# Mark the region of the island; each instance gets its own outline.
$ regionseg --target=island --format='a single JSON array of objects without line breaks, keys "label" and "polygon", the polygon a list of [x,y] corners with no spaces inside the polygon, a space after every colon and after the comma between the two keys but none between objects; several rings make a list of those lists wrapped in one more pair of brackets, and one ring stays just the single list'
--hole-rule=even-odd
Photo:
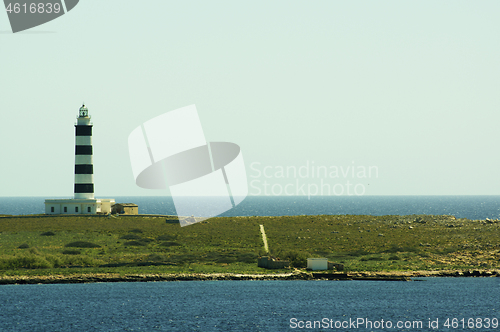
[{"label": "island", "polygon": [[[0,284],[25,283],[63,283],[86,282],[202,280],[304,280],[317,279],[340,280],[401,280],[429,276],[445,276],[500,277],[500,221],[459,219],[452,216],[420,215],[393,216],[345,215],[317,215],[253,217],[222,217],[214,218],[181,228],[176,217],[155,215],[103,215],[32,215],[26,216],[0,215]],[[343,270],[307,271],[307,258],[324,257]],[[257,266],[257,259],[263,256],[289,261],[289,268],[267,269]],[[268,244],[265,248],[260,226],[265,229]]]}]

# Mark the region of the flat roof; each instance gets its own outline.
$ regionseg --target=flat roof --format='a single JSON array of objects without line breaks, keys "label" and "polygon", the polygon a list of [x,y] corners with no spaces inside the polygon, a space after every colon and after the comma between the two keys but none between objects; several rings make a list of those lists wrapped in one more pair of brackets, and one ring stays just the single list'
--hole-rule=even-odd
[{"label": "flat roof", "polygon": [[115,202],[115,200],[113,199],[101,199],[95,198],[93,199],[47,199],[45,200],[45,204],[60,204],[64,203],[71,204],[80,204],[84,203],[91,204],[89,203]]}]

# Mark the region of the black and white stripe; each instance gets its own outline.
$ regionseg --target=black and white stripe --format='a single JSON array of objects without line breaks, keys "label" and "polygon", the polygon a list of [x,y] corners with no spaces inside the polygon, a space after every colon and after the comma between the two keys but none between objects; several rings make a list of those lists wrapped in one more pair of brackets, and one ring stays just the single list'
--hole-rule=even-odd
[{"label": "black and white stripe", "polygon": [[76,131],[75,148],[75,174],[74,197],[76,199],[94,199],[93,161],[92,138],[92,126],[87,108],[83,105],[80,109],[80,113],[75,126]]}]

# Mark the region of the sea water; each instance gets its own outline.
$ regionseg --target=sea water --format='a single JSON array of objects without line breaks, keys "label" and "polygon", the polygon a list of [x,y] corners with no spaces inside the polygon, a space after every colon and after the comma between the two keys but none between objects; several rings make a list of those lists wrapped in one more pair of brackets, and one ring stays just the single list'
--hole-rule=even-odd
[{"label": "sea water", "polygon": [[488,278],[423,278],[408,282],[396,281],[195,281],[173,282],[28,285],[0,285],[0,331],[294,331],[298,330],[323,331],[500,331],[499,318],[500,278]]},{"label": "sea water", "polygon": [[[234,208],[221,215],[224,216],[269,216],[292,215],[318,215],[325,214],[338,215],[347,214],[370,215],[404,215],[419,214],[452,215],[458,218],[479,219],[496,219],[500,217],[500,196],[310,196],[248,196],[245,200]],[[0,197],[0,214],[10,214],[15,215],[44,213],[44,197]],[[176,211],[171,197],[119,197],[113,197],[117,202],[138,204],[140,214],[154,214],[175,215]]]}]

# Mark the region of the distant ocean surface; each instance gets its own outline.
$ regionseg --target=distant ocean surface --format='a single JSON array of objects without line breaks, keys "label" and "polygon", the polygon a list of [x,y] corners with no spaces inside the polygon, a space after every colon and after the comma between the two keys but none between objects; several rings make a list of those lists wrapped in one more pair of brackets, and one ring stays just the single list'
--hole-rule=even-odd
[{"label": "distant ocean surface", "polygon": [[[294,215],[319,215],[323,214],[336,215],[348,214],[365,215],[408,215],[415,214],[452,215],[458,218],[479,219],[496,219],[500,217],[500,196],[313,196],[309,199],[305,196],[249,196],[239,205],[221,216],[271,216]],[[139,204],[139,214],[155,214],[176,215],[175,208],[171,197],[156,197],[116,196],[99,198],[113,198],[118,202]],[[0,214],[22,215],[27,214],[39,214],[44,213],[44,200],[51,197],[0,197]]]},{"label": "distant ocean surface", "polygon": [[[261,216],[310,215],[329,214],[333,215],[346,214],[371,215],[378,216],[387,215],[431,214],[436,215],[452,215],[458,218],[479,219],[496,219],[500,217],[500,196],[313,196],[309,199],[305,196],[248,196],[241,204],[221,215],[230,217],[237,216]],[[134,203],[139,205],[139,214],[158,214],[175,215],[175,208],[171,197],[146,196],[116,196],[99,198],[112,198],[121,203]],[[0,197],[0,214],[10,214],[15,215],[44,213],[44,199],[57,197]]]},{"label": "distant ocean surface", "polygon": [[[500,217],[500,196],[313,196],[309,199],[305,196],[248,196],[240,205],[221,215],[230,217],[237,216],[261,216],[310,215],[329,214],[333,215],[344,214],[372,215],[377,216],[388,215],[430,214],[437,215],[452,215],[458,218],[479,219],[496,219]],[[145,196],[117,196],[100,198],[112,198],[121,203],[134,203],[139,205],[139,214],[158,214],[175,215],[175,208],[171,197]],[[44,213],[44,199],[52,197],[0,197],[0,214],[10,214],[15,215]]]}]

